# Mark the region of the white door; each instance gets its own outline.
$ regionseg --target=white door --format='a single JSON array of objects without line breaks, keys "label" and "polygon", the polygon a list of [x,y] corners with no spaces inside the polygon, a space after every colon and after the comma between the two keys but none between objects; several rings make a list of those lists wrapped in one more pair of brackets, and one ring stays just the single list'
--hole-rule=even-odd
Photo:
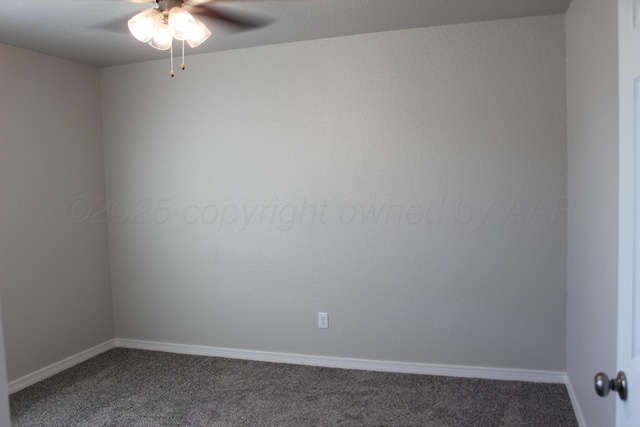
[{"label": "white door", "polygon": [[619,240],[618,313],[618,343],[617,356],[618,370],[626,375],[627,400],[617,398],[616,419],[616,427],[640,427],[640,0],[618,0],[619,62],[619,157],[620,161]]}]

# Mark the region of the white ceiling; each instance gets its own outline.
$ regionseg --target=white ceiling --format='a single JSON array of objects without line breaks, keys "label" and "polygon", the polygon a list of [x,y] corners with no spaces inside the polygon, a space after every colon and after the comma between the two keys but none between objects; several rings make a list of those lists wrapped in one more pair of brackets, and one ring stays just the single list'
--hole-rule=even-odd
[{"label": "white ceiling", "polygon": [[[251,1],[217,0],[215,6],[226,11],[243,12],[274,20],[270,25],[250,31],[235,32],[219,22],[203,20],[213,33],[211,38],[195,49],[187,48],[186,54],[196,54],[255,46],[384,31],[500,19],[565,13],[571,0],[257,0]],[[167,58],[168,52],[158,51],[134,39],[127,30],[126,21],[141,9],[155,7],[154,3],[134,3],[124,0],[0,0],[0,43],[27,49],[100,67]]]}]

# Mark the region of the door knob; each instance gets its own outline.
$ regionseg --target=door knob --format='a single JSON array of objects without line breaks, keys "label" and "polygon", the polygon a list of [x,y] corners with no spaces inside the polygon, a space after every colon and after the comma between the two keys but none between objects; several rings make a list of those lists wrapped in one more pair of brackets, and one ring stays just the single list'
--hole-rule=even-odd
[{"label": "door knob", "polygon": [[608,395],[611,390],[613,390],[617,392],[621,400],[625,401],[627,399],[628,391],[628,386],[626,377],[623,371],[619,371],[615,379],[611,379],[605,374],[601,372],[595,376],[595,388],[598,395],[603,397]]}]

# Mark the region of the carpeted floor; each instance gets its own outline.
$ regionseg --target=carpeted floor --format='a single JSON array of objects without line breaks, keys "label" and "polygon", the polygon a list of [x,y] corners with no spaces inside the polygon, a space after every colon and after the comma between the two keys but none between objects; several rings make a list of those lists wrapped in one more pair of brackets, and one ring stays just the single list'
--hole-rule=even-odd
[{"label": "carpeted floor", "polygon": [[10,396],[13,426],[366,426],[577,426],[565,386],[561,384],[544,384],[374,372],[257,362],[116,348]]}]

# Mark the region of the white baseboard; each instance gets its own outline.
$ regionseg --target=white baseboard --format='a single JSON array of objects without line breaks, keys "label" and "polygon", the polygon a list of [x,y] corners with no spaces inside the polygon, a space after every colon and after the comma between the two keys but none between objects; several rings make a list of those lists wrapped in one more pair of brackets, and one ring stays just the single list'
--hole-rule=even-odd
[{"label": "white baseboard", "polygon": [[50,365],[18,379],[8,383],[8,391],[10,394],[16,392],[56,374],[75,365],[98,355],[115,347],[115,340],[112,339],[103,343],[81,352]]},{"label": "white baseboard", "polygon": [[566,372],[502,368],[475,367],[451,365],[401,362],[318,356],[223,348],[156,342],[126,339],[115,339],[115,345],[119,347],[176,353],[218,357],[280,363],[375,371],[418,374],[473,378],[548,383],[566,383]]},{"label": "white baseboard", "polygon": [[565,383],[572,405],[579,427],[588,427],[586,422],[578,399],[569,377],[567,375]]},{"label": "white baseboard", "polygon": [[389,361],[308,355],[237,349],[167,343],[116,338],[86,350],[13,381],[8,384],[8,393],[13,393],[38,382],[111,349],[117,347],[226,358],[281,363],[338,368],[403,373],[501,380],[521,381],[545,383],[562,383],[566,385],[579,422],[581,427],[585,426],[574,392],[565,372],[521,369],[478,367]]}]

